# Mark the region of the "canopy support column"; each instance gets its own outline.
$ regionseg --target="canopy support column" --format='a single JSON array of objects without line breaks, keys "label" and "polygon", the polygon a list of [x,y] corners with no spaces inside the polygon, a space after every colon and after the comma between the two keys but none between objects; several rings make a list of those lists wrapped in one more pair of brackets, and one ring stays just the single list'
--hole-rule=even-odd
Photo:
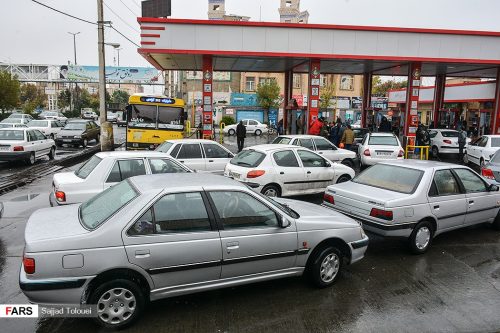
[{"label": "canopy support column", "polygon": [[203,112],[202,110],[203,118],[202,122],[203,124],[203,139],[212,139],[213,131],[213,123],[212,119],[213,115],[212,111],[213,103],[212,81],[213,77],[213,64],[211,55],[203,55],[203,61],[202,65],[203,71]]},{"label": "canopy support column", "polygon": [[434,128],[438,128],[439,115],[439,111],[444,108],[445,85],[446,83],[446,75],[444,74],[440,74],[436,76],[435,85],[434,97],[433,108],[433,120]]},{"label": "canopy support column", "polygon": [[370,71],[370,73],[364,73],[363,76],[363,94],[362,107],[361,126],[362,128],[367,127],[367,115],[368,111],[371,107],[372,85],[372,81],[373,75]]},{"label": "canopy support column", "polygon": [[496,86],[495,93],[495,105],[493,119],[493,126],[494,132],[491,134],[500,134],[500,82],[500,66],[497,70]]},{"label": "canopy support column", "polygon": [[411,62],[409,65],[408,80],[405,113],[404,133],[405,139],[405,144],[415,144],[415,139],[417,127],[419,122],[418,115],[418,105],[420,88],[421,78],[421,72],[422,64],[419,62]]},{"label": "canopy support column", "polygon": [[308,101],[308,112],[307,123],[305,129],[308,133],[310,125],[318,118],[319,111],[320,87],[320,60],[316,59],[310,60],[309,73]]}]

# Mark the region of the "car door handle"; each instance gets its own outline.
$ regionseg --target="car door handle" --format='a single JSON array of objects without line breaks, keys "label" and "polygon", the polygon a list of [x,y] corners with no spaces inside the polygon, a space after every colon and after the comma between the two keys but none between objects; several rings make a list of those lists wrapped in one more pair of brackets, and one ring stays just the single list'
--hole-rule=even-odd
[{"label": "car door handle", "polygon": [[160,138],[160,136],[154,135],[153,138]]},{"label": "car door handle", "polygon": [[307,171],[307,174],[311,174],[311,171]]},{"label": "car door handle", "polygon": [[184,161],[179,161],[182,163],[184,163]]},{"label": "car door handle", "polygon": [[474,204],[474,200],[469,200],[469,204],[471,205]]},{"label": "car door handle", "polygon": [[324,153],[322,152],[318,152],[319,155],[320,153],[320,155]]},{"label": "car door handle", "polygon": [[239,248],[239,242],[230,242],[226,244],[227,253],[229,253],[232,251],[230,250],[235,250]]},{"label": "car door handle", "polygon": [[433,208],[437,210],[438,209],[441,207],[439,205],[435,205]]},{"label": "car door handle", "polygon": [[285,174],[282,170],[280,173],[281,175]]},{"label": "car door handle", "polygon": [[144,250],[136,250],[135,253],[135,257],[138,258],[145,258],[150,257],[150,250],[146,250],[148,249]]},{"label": "car door handle", "polygon": [[209,160],[208,162],[215,162],[213,160]]}]

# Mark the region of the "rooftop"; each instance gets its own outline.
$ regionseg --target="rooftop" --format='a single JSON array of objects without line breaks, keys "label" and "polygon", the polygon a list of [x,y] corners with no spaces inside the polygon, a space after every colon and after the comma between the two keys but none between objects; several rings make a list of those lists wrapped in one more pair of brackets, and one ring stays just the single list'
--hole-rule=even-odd
[{"label": "rooftop", "polygon": [[231,187],[235,189],[240,188],[247,188],[242,183],[223,176],[206,173],[177,173],[175,174],[161,174],[138,176],[129,178],[140,192],[146,192],[152,190],[161,190],[165,189],[169,190],[178,189],[196,190],[199,191],[206,187],[212,187],[214,186],[222,188],[227,187]]}]

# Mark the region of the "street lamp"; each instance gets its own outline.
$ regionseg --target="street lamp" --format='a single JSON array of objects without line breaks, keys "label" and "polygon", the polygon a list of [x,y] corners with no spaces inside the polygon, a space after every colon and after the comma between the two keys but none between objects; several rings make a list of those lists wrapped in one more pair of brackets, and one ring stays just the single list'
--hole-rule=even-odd
[{"label": "street lamp", "polygon": [[75,66],[77,65],[77,61],[76,44],[76,35],[80,34],[80,32],[72,33],[73,32],[69,32],[67,33],[73,35],[74,49],[74,62]]}]

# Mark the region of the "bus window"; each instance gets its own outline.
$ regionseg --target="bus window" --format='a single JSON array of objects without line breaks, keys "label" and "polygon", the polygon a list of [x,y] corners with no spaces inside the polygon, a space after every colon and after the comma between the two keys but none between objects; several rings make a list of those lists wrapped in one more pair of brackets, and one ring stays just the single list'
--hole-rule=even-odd
[{"label": "bus window", "polygon": [[133,105],[130,112],[129,123],[129,127],[144,128],[156,128],[156,117],[157,107],[149,105]]},{"label": "bus window", "polygon": [[164,107],[160,106],[158,113],[158,129],[166,129],[183,130],[183,109],[178,107]]}]

